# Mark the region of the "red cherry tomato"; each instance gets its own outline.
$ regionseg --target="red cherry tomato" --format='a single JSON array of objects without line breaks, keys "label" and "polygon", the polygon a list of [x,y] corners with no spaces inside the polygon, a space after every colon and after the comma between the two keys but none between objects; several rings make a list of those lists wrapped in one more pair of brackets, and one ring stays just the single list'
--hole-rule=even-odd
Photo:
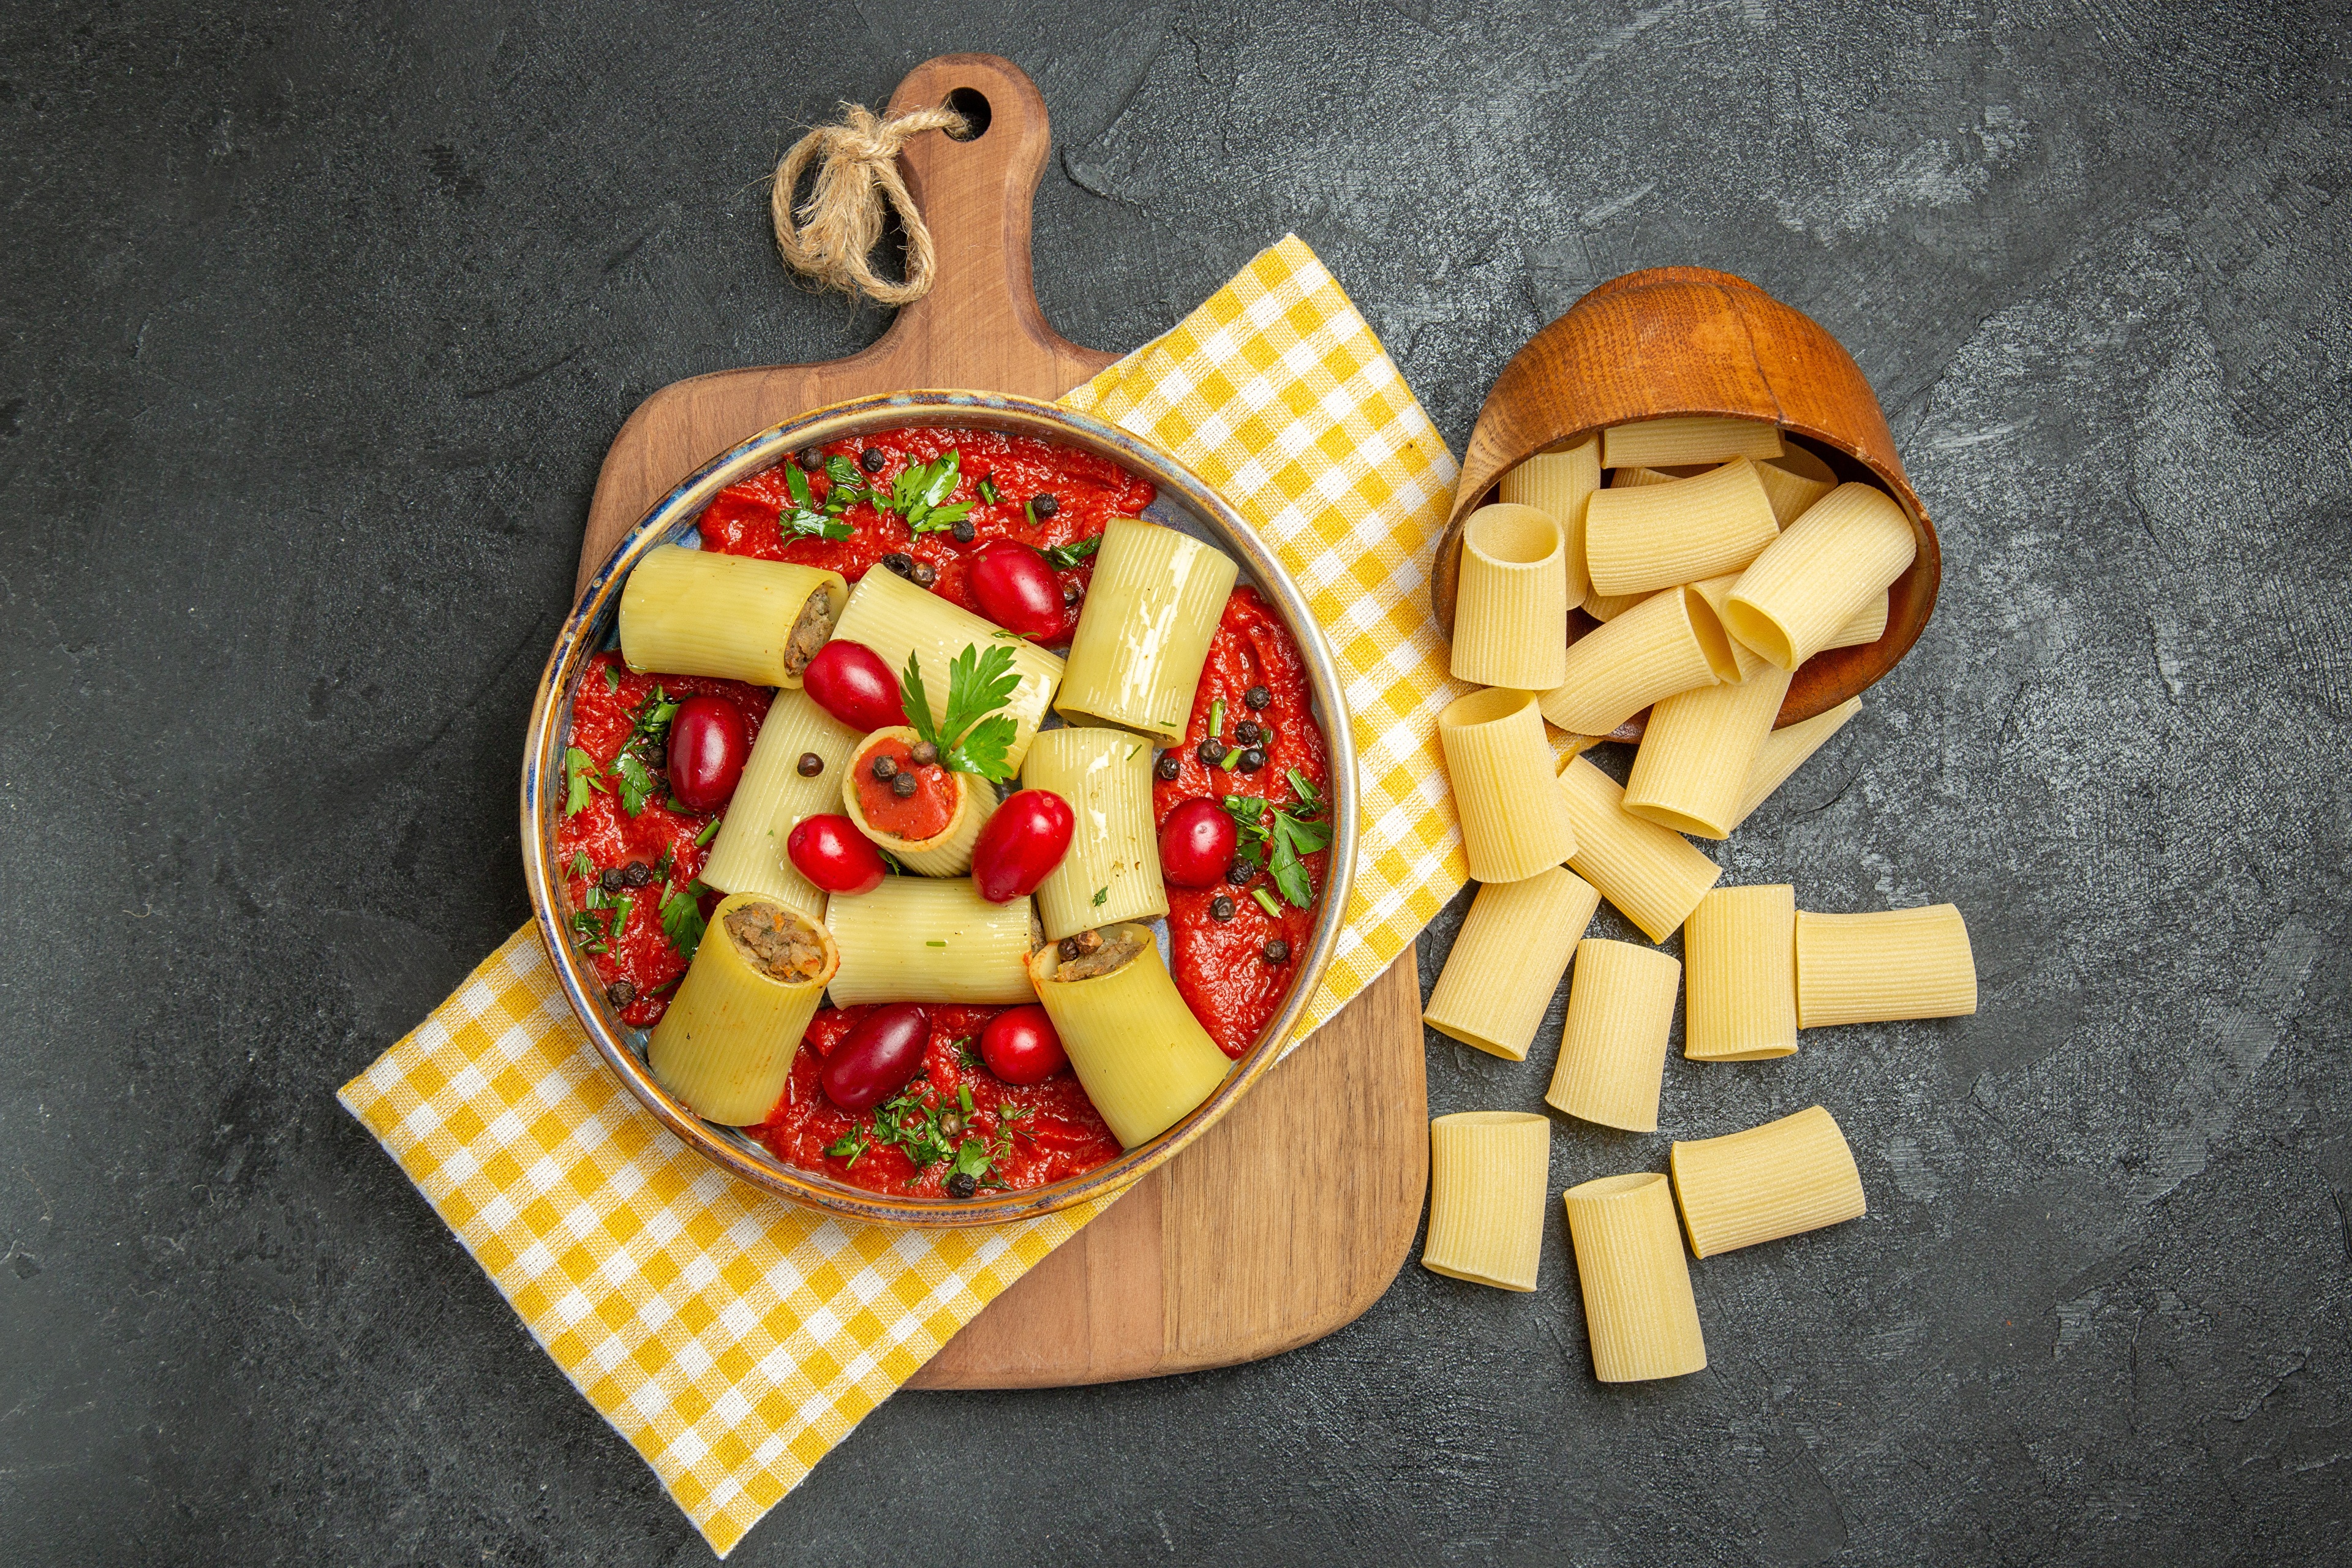
[{"label": "red cherry tomato", "polygon": [[1040,1083],[1063,1068],[1068,1058],[1045,1007],[1034,1004],[1013,1007],[998,1015],[985,1026],[981,1038],[981,1055],[992,1074],[1006,1083],[1024,1086]]},{"label": "red cherry tomato", "polygon": [[1008,797],[982,827],[974,847],[971,869],[977,889],[986,900],[999,904],[1033,892],[1064,858],[1074,831],[1074,812],[1065,799],[1049,790],[1022,790]]},{"label": "red cherry tomato", "polygon": [[695,812],[716,811],[726,804],[737,787],[751,747],[743,712],[733,703],[717,696],[698,695],[684,699],[671,721],[667,745],[670,790],[680,802]]},{"label": "red cherry tomato", "polygon": [[819,889],[828,892],[855,895],[868,892],[879,885],[887,873],[880,852],[845,815],[819,815],[803,819],[793,828],[787,839],[786,850],[793,866]]},{"label": "red cherry tomato", "polygon": [[982,614],[998,625],[1028,637],[1048,640],[1056,638],[1064,627],[1065,615],[1061,587],[1042,553],[1024,544],[1007,540],[991,543],[972,561],[968,580]]},{"label": "red cherry tomato", "polygon": [[1195,796],[1180,804],[1171,812],[1160,829],[1159,847],[1164,880],[1185,888],[1205,888],[1222,881],[1231,863],[1236,844],[1236,829],[1232,818],[1214,800]]},{"label": "red cherry tomato", "polygon": [[815,703],[845,725],[864,732],[907,723],[898,679],[878,655],[863,644],[836,637],[827,642],[808,664],[803,675],[803,689]]},{"label": "red cherry tomato", "polygon": [[929,1018],[922,1008],[908,1003],[882,1005],[855,1026],[824,1063],[818,1078],[826,1095],[839,1109],[856,1113],[877,1104],[905,1085],[922,1066],[929,1031]]}]

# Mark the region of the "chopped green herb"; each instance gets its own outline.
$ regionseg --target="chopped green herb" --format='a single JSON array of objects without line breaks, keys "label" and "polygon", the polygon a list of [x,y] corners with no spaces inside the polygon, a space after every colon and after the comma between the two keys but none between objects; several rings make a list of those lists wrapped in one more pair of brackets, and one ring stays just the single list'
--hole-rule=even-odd
[{"label": "chopped green herb", "polygon": [[566,748],[564,758],[564,770],[566,787],[566,816],[576,815],[587,805],[591,790],[609,793],[596,762],[590,754],[576,747]]},{"label": "chopped green herb", "polygon": [[1281,911],[1280,907],[1264,886],[1252,889],[1253,898],[1268,916],[1279,919]]},{"label": "chopped green herb", "polygon": [[877,506],[898,513],[914,533],[944,531],[969,514],[971,503],[948,501],[961,479],[960,451],[952,449],[929,463],[909,465],[896,479],[887,501],[877,492],[873,498]]},{"label": "chopped green herb", "polygon": [[976,1042],[977,1037],[968,1036],[958,1037],[949,1042],[950,1047],[955,1052],[961,1066],[967,1070],[975,1071],[983,1069],[984,1062],[977,1048]]},{"label": "chopped green herb", "polygon": [[569,875],[580,878],[594,878],[597,874],[596,868],[585,850],[576,852],[569,869]]},{"label": "chopped green herb", "polygon": [[969,1085],[960,1084],[957,1089],[960,1109],[968,1119],[974,1113],[974,1102]]},{"label": "chopped green herb", "polygon": [[927,940],[925,946],[931,948],[944,948],[949,944],[943,940]]},{"label": "chopped green herb", "polygon": [[715,816],[696,836],[694,842],[697,847],[708,847],[716,837],[719,829],[721,819]]},{"label": "chopped green herb", "polygon": [[1232,771],[1242,756],[1243,749],[1234,747],[1227,750],[1220,766],[1226,771]]},{"label": "chopped green herb", "polygon": [[998,503],[1001,498],[991,479],[982,477],[976,484],[976,491],[980,499],[984,504],[994,505]]},{"label": "chopped green herb", "polygon": [[[1056,569],[1066,570],[1074,567],[1082,560],[1096,553],[1101,542],[1101,536],[1097,534],[1065,544],[1049,547],[1043,552],[1049,564]],[[1033,510],[1029,516],[1033,525],[1035,521]]]},{"label": "chopped green herb", "polygon": [[664,786],[634,749],[625,749],[614,763],[613,775],[619,782],[619,799],[624,810],[632,817],[640,815],[650,798]]},{"label": "chopped green herb", "polygon": [[919,736],[939,749],[942,766],[997,782],[1011,776],[1007,756],[1017,731],[1012,717],[998,711],[1021,685],[1011,647],[997,647],[983,651],[970,644],[950,664],[945,718],[935,725],[917,655],[910,653],[901,678],[903,707]]},{"label": "chopped green herb", "polygon": [[1024,519],[1033,529],[1038,526],[1038,521],[1035,515],[1034,499],[1024,503]]},{"label": "chopped green herb", "polygon": [[1226,710],[1223,697],[1217,697],[1213,702],[1209,716],[1207,733],[1210,738],[1222,738]]},{"label": "chopped green herb", "polygon": [[634,900],[630,896],[616,896],[612,902],[607,941],[617,942],[625,932],[628,918],[634,908]]},{"label": "chopped green herb", "polygon": [[851,1168],[871,1146],[866,1125],[860,1123],[854,1126],[839,1140],[825,1149],[824,1152],[828,1157],[845,1159]]},{"label": "chopped green herb", "polygon": [[1312,782],[1307,779],[1295,769],[1287,769],[1286,775],[1301,804],[1319,804],[1319,794]]},{"label": "chopped green herb", "polygon": [[1328,847],[1331,838],[1331,825],[1327,822],[1301,820],[1278,811],[1272,816],[1272,852],[1270,870],[1277,888],[1291,904],[1303,909],[1311,906],[1314,899],[1313,888],[1301,857]]},{"label": "chopped green herb", "polygon": [[620,679],[617,669],[609,664],[603,667],[603,674],[609,691],[617,691],[620,684]]},{"label": "chopped green herb", "polygon": [[863,492],[865,486],[864,475],[855,461],[840,453],[827,456],[824,465],[824,470],[831,486],[837,491]]},{"label": "chopped green herb", "polygon": [[1098,889],[1093,896],[1090,901],[1093,907],[1101,907],[1107,902],[1108,889],[1107,885]]},{"label": "chopped green herb", "polygon": [[698,881],[690,881],[683,887],[666,889],[660,904],[660,918],[665,935],[676,951],[691,961],[707,930],[707,923],[699,910],[698,900],[705,888]]}]

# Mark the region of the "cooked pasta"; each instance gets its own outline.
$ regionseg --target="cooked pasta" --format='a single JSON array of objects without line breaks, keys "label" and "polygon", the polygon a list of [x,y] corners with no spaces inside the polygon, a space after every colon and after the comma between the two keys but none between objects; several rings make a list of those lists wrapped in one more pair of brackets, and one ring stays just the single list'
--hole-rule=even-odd
[{"label": "cooked pasta", "polygon": [[1558,778],[1563,798],[1567,800],[1578,847],[1568,864],[1654,942],[1664,942],[1721,875],[1720,867],[1680,836],[1624,811],[1622,787],[1586,758],[1574,755],[1559,765]]},{"label": "cooked pasta", "polygon": [[1553,866],[1517,882],[1487,884],[1480,888],[1454,941],[1423,1015],[1425,1024],[1454,1038],[1508,1060],[1525,1060],[1549,1004],[1599,902],[1599,892],[1573,872]]},{"label": "cooked pasta", "polygon": [[1825,712],[1771,732],[1750,767],[1732,824],[1734,829],[1862,709],[1861,698],[1855,697]]},{"label": "cooked pasta", "polygon": [[[1160,1134],[1209,1097],[1234,1065],[1207,1034],[1178,993],[1148,927],[1125,923],[1103,931],[1104,947],[1097,953],[1065,965],[1053,943],[1040,949],[1031,962],[1035,995],[1043,1003],[1083,1088],[1123,1147],[1131,1149]],[[1065,979],[1061,971],[1084,966],[1087,973]]]},{"label": "cooked pasta", "polygon": [[1549,512],[1530,506],[1505,503],[1478,508],[1465,523],[1450,668],[1454,678],[1485,686],[1530,690],[1546,689],[1559,683],[1566,663],[1566,552],[1564,529]]},{"label": "cooked pasta", "polygon": [[[831,717],[802,690],[779,690],[762,722],[734,795],[729,802],[699,880],[724,892],[761,892],[814,919],[822,916],[825,895],[793,868],[785,852],[789,834],[805,817],[836,811],[841,779],[859,734]],[[799,772],[803,757],[816,756],[819,771],[807,776]]]},{"label": "cooked pasta", "polygon": [[1727,602],[1725,622],[1731,633],[1783,668],[1792,669],[1823,648],[1874,596],[1883,594],[1916,557],[1916,542],[1911,523],[1893,499],[1867,484],[1843,483],[1807,510],[1748,567]]},{"label": "cooked pasta", "polygon": [[1681,963],[1664,952],[1625,942],[1587,937],[1578,944],[1560,1051],[1545,1097],[1547,1103],[1572,1116],[1624,1131],[1655,1131],[1664,1066],[1681,977]]},{"label": "cooked pasta", "polygon": [[1621,595],[1603,595],[1589,594],[1582,608],[1598,622],[1607,624],[1654,595],[1643,593]]},{"label": "cooked pasta", "polygon": [[1794,921],[1798,1024],[1801,1027],[1974,1015],[1977,1009],[1977,977],[1964,918],[1953,904],[1867,913],[1841,914],[1799,911]]},{"label": "cooked pasta", "polygon": [[1615,426],[1602,432],[1602,466],[1613,469],[1629,467],[1663,468],[1682,465],[1722,463],[1735,458],[1768,458],[1780,457],[1785,449],[1779,427],[1770,422],[1716,416],[1676,416]]},{"label": "cooked pasta", "polygon": [[1033,942],[1033,908],[1027,897],[995,905],[982,898],[970,879],[893,875],[867,894],[829,896],[824,920],[840,950],[840,967],[830,986],[836,1005],[894,1001],[1012,1004],[1034,1001],[1026,963]]},{"label": "cooked pasta", "polygon": [[836,804],[865,837],[876,843],[908,871],[924,877],[949,878],[963,876],[971,868],[973,849],[982,829],[999,804],[992,784],[968,773],[942,769],[944,786],[954,794],[949,823],[936,834],[912,841],[871,822],[860,801],[857,780],[876,749],[889,742],[910,749],[922,739],[913,728],[899,726],[875,731],[862,739],[837,777]]},{"label": "cooked pasta", "polygon": [[1705,1369],[1706,1355],[1667,1178],[1656,1173],[1633,1173],[1589,1181],[1563,1194],[1596,1377],[1603,1383],[1624,1383],[1678,1376]]},{"label": "cooked pasta", "polygon": [[1054,942],[1090,928],[1165,915],[1169,910],[1157,845],[1151,780],[1154,753],[1150,742],[1129,731],[1092,727],[1047,730],[1038,736],[1024,768],[1023,787],[1050,791],[1069,804],[1076,822],[1068,851],[1034,894],[1046,939]]},{"label": "cooked pasta", "polygon": [[1137,518],[1114,518],[1107,524],[1055,709],[1072,723],[1092,721],[1127,728],[1170,742],[1184,733],[1207,651],[1239,573],[1232,558],[1188,535]]},{"label": "cooked pasta", "polygon": [[1474,692],[1452,702],[1438,717],[1439,736],[1460,820],[1472,879],[1490,883],[1518,881],[1560,863],[1577,850],[1576,839],[1558,791],[1542,785],[1554,763],[1533,694],[1522,691],[1493,689]]},{"label": "cooked pasta", "polygon": [[1563,561],[1567,605],[1572,608],[1582,603],[1590,592],[1583,542],[1587,502],[1601,485],[1598,436],[1591,436],[1562,451],[1535,454],[1504,475],[1499,485],[1500,499],[1505,502],[1532,506],[1549,513],[1560,524],[1564,538]]},{"label": "cooked pasta", "polygon": [[909,657],[917,657],[934,720],[944,720],[949,693],[950,663],[968,647],[1010,648],[1020,682],[1002,710],[1015,724],[1015,738],[1007,750],[1007,765],[1017,770],[1047,711],[1064,671],[1064,662],[1052,653],[886,570],[867,571],[852,593],[834,636],[867,646],[893,672],[902,671]]},{"label": "cooked pasta", "polygon": [[732,679],[763,686],[798,688],[806,664],[825,640],[850,592],[841,574],[820,568],[665,544],[653,548],[632,568],[623,589],[617,624],[623,658],[632,671]]},{"label": "cooked pasta", "polygon": [[1703,597],[1688,588],[1674,588],[1654,595],[1570,645],[1563,682],[1540,695],[1541,716],[1560,728],[1578,734],[1607,734],[1657,700],[1684,690],[1738,679],[1738,666],[1729,640]]},{"label": "cooked pasta", "polygon": [[1426,1268],[1447,1277],[1516,1291],[1532,1291],[1537,1285],[1549,1182],[1549,1121],[1538,1113],[1474,1110],[1439,1117],[1431,1121],[1431,1198],[1429,1224],[1421,1261]]},{"label": "cooked pasta", "polygon": [[1654,706],[1624,789],[1623,806],[1628,813],[1676,831],[1718,840],[1728,837],[1751,765],[1771,729],[1792,679],[1792,673],[1767,666],[1740,683],[1702,688],[1663,699]]},{"label": "cooked pasta", "polygon": [[717,905],[679,989],[650,1034],[647,1064],[663,1089],[707,1121],[736,1127],[766,1120],[782,1091],[803,1036],[841,961],[835,940],[817,921],[762,894],[735,892]]},{"label": "cooked pasta", "polygon": [[1794,891],[1790,884],[1715,888],[1702,899],[1685,923],[1685,1058],[1694,1060],[1742,1061],[1776,1058],[1798,1050],[1794,973]]},{"label": "cooked pasta", "polygon": [[1769,500],[1777,526],[1783,530],[1835,487],[1836,480],[1823,468],[1822,477],[1816,479],[1794,470],[1785,458],[1757,464],[1758,477]]},{"label": "cooked pasta", "polygon": [[1817,1104],[1798,1113],[1739,1132],[1706,1140],[1674,1142],[1670,1158],[1673,1184],[1693,1256],[1702,1258],[1864,1216],[1867,1204],[1854,1161],[1834,1117]]},{"label": "cooked pasta", "polygon": [[1742,458],[1695,477],[1664,484],[1606,489],[1592,497],[1587,510],[1586,561],[1594,593],[1610,596],[1650,592],[1747,568],[1779,535],[1773,509],[1754,461]]}]

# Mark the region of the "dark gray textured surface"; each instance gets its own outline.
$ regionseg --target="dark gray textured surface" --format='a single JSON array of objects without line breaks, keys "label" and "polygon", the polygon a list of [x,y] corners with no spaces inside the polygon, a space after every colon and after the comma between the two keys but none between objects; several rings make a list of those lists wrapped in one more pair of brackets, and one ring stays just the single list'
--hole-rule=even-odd
[{"label": "dark gray textured surface", "polygon": [[[1636,265],[1697,260],[1748,275],[1837,331],[1874,379],[1947,552],[1938,617],[1864,714],[1729,847],[1732,880],[1794,879],[1815,909],[1955,900],[1971,918],[1985,1004],[1973,1021],[1834,1031],[1784,1063],[1670,1071],[1661,1137],[1558,1131],[1555,1183],[1661,1163],[1667,1134],[1723,1131],[1821,1100],[1844,1121],[1874,1203],[1867,1221],[1696,1268],[1713,1366],[1667,1386],[1592,1384],[1561,1235],[1525,1298],[1407,1271],[1360,1322],[1276,1362],[1142,1387],[892,1401],[745,1543],[738,1562],[1424,1561],[2254,1563],[2326,1559],[2352,1524],[2347,860],[2352,804],[2346,26],[2326,0],[2262,5],[1723,4],[1194,7],[837,5],[800,13],[594,4],[573,16],[498,3],[349,9],[13,5],[0,20],[0,819],[18,889],[0,912],[0,1519],[14,1562],[694,1563],[709,1555],[639,1462],[572,1390],[332,1092],[523,919],[511,784],[530,686],[558,622],[596,461],[639,398],[693,372],[846,353],[879,325],[785,287],[765,242],[761,174],[796,129],[950,48],[1005,52],[1039,78],[1062,149],[1037,201],[1040,293],[1069,336],[1123,349],[1161,329],[1286,227],[1307,237],[1365,309],[1456,447],[1501,360],[1589,284]],[[1429,1058],[1435,1110],[1533,1103],[1550,1050],[1517,1068],[1440,1043]]]}]

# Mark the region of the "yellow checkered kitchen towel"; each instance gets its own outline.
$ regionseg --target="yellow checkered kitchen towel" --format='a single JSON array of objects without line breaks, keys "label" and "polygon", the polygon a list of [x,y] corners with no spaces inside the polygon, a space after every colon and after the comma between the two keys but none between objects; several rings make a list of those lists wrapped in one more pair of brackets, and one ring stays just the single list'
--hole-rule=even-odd
[{"label": "yellow checkered kitchen towel", "polygon": [[[714,1549],[722,1555],[828,1451],[1001,1291],[1090,1219],[1102,1204],[994,1229],[928,1232],[848,1224],[774,1198],[717,1171],[658,1126],[606,1070],[567,1006],[534,931],[526,927],[487,960],[432,1016],[341,1089],[341,1102],[373,1131],[458,1236],[564,1373],[647,1462]],[[1305,244],[1286,237],[1170,333],[1114,366],[1067,399],[1173,450],[1255,523],[1307,595],[1345,670],[1361,764],[1364,831],[1345,938],[1307,1024],[1318,1026],[1395,958],[1467,877],[1434,740],[1434,712],[1457,693],[1426,598],[1426,565],[1449,501],[1455,464],[1366,324]]]}]

